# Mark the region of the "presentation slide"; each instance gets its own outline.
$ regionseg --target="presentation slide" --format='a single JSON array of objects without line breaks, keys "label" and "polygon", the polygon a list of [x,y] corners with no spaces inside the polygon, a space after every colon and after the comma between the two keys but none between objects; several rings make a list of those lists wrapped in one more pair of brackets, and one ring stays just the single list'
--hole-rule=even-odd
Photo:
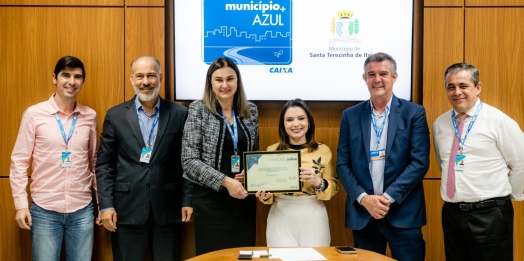
[{"label": "presentation slide", "polygon": [[369,99],[368,87],[362,77],[364,70],[363,65],[366,58],[373,53],[384,52],[393,56],[397,63],[398,77],[393,89],[396,96],[411,100],[413,17],[413,0],[327,0],[321,1],[301,0],[174,0],[175,100],[195,100],[202,99],[207,69],[217,57],[227,57],[234,61],[239,67],[248,99],[267,101],[299,98],[312,101],[360,101]]}]

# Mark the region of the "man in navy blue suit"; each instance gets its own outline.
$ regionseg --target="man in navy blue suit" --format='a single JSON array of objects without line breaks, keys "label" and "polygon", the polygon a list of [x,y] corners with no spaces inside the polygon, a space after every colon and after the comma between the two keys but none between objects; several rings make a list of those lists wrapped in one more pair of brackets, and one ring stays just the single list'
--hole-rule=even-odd
[{"label": "man in navy blue suit", "polygon": [[363,77],[370,93],[370,99],[345,110],[342,115],[337,153],[337,173],[347,193],[345,226],[353,230],[354,241],[356,247],[384,254],[388,243],[393,257],[399,260],[425,260],[425,244],[420,227],[426,224],[424,194],[422,180],[428,169],[430,144],[429,133],[424,107],[393,96],[393,86],[397,78],[396,62],[389,54],[377,53],[370,56],[365,60]]}]

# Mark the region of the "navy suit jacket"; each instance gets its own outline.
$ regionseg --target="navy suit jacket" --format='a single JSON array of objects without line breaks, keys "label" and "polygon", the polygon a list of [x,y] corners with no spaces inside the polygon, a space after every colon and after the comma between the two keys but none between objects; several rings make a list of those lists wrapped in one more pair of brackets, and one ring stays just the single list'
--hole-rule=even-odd
[{"label": "navy suit jacket", "polygon": [[160,112],[156,139],[149,164],[140,162],[141,149],[146,146],[140,128],[135,103],[135,97],[108,110],[105,117],[101,136],[96,165],[96,170],[99,204],[100,209],[114,208],[118,216],[117,224],[136,225],[146,224],[151,209],[157,223],[161,225],[173,224],[181,221],[181,206],[191,206],[192,183],[182,177],[181,156],[181,148],[183,129],[187,114],[187,107],[162,99],[160,101]]},{"label": "navy suit jacket", "polygon": [[[393,95],[388,122],[386,153],[384,175],[384,191],[395,200],[385,218],[395,227],[402,228],[411,228],[420,227],[426,224],[424,193],[422,181],[429,167],[429,154],[430,148],[429,131],[424,107],[399,98]],[[339,141],[337,151],[337,173],[347,193],[345,226],[355,230],[363,229],[367,224],[371,216],[364,206],[360,205],[356,199],[364,192],[370,195],[375,194],[369,168],[370,156],[371,112],[371,104],[369,100],[344,110],[341,121]]]}]

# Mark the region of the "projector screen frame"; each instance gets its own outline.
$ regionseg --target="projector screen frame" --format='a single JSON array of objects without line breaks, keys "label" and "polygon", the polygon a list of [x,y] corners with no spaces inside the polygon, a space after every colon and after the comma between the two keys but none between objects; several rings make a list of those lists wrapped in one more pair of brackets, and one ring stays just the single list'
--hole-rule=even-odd
[{"label": "projector screen frame", "polygon": [[[422,32],[423,5],[412,0],[411,17],[411,44],[410,53],[411,59],[409,66],[411,77],[408,78],[409,97],[401,97],[414,102],[421,103],[422,99]],[[166,24],[170,22],[170,25],[166,25],[166,39],[166,44],[171,48],[166,48],[166,61],[172,65],[166,65],[166,71],[170,70],[172,77],[166,77],[166,81],[169,85],[169,87],[166,86],[166,97],[171,97],[173,101],[188,102],[201,99],[204,89],[204,73],[202,78],[193,77],[197,79],[193,83],[192,88],[197,88],[201,94],[197,97],[193,98],[180,98],[176,91],[176,56],[177,52],[175,44],[175,40],[176,36],[174,32],[175,28],[175,2],[168,0],[169,4],[166,3]],[[263,102],[273,102],[286,101],[297,97],[302,98],[306,101],[319,102],[357,102],[367,100],[368,97],[360,99],[332,99],[328,100],[322,99],[311,99],[303,98],[299,92],[293,97],[281,99],[258,99],[250,95],[247,90],[248,99],[252,101]],[[401,78],[405,76],[405,70],[397,70]],[[243,66],[239,66],[245,83],[246,76],[243,72]],[[363,59],[362,61],[361,71],[363,72]],[[398,62],[398,57],[393,56]],[[393,88],[395,93],[396,87]]]}]

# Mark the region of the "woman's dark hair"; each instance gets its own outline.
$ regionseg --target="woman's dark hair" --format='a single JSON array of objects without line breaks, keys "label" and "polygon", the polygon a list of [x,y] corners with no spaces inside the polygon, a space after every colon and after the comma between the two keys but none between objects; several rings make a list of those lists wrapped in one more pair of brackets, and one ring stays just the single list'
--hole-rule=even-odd
[{"label": "woman's dark hair", "polygon": [[279,120],[279,144],[276,150],[286,150],[290,148],[289,137],[285,129],[284,123],[285,119],[284,118],[285,114],[289,108],[294,107],[302,108],[305,112],[309,123],[308,130],[305,135],[306,137],[306,144],[303,145],[310,151],[316,150],[318,148],[318,144],[314,138],[315,126],[314,119],[312,115],[310,110],[304,101],[298,98],[293,100],[288,101],[282,108]]}]

